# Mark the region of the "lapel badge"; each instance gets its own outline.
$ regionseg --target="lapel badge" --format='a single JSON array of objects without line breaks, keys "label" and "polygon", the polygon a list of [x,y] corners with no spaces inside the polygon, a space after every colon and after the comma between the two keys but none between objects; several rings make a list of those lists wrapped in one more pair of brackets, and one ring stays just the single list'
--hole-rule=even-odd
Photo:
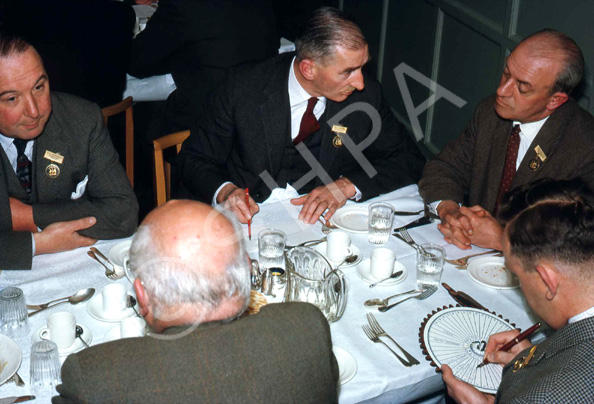
[{"label": "lapel badge", "polygon": [[333,125],[331,131],[335,133],[335,136],[332,141],[333,145],[335,148],[339,148],[343,146],[342,138],[341,138],[340,134],[346,134],[348,128],[340,125]]},{"label": "lapel badge", "polygon": [[46,150],[44,154],[44,158],[49,160],[53,162],[58,164],[62,164],[63,162],[64,157],[58,153],[55,153],[48,150]]},{"label": "lapel badge", "polygon": [[529,167],[531,171],[536,171],[538,170],[540,166],[540,161],[536,158],[534,158],[529,161]]},{"label": "lapel badge", "polygon": [[537,145],[534,149],[539,159],[543,162],[545,161],[547,157],[546,155],[539,145]]},{"label": "lapel badge", "polygon": [[529,352],[528,356],[522,358],[515,361],[513,367],[513,373],[514,373],[521,369],[526,367],[529,363],[532,358],[533,357],[537,347],[537,345],[534,345]]},{"label": "lapel badge", "polygon": [[54,179],[58,177],[60,174],[60,168],[55,164],[51,163],[46,167],[45,172],[46,176],[50,178],[50,179]]}]

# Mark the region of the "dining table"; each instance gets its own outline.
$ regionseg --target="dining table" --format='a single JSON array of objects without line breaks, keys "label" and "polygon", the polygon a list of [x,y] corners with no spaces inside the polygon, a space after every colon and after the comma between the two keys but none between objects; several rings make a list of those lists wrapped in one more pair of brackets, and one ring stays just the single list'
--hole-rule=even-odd
[{"label": "dining table", "polygon": [[[346,280],[346,307],[341,317],[330,324],[333,346],[354,357],[355,368],[351,362],[349,371],[355,375],[339,387],[339,402],[344,404],[364,402],[385,403],[399,403],[414,402],[435,403],[444,401],[445,388],[440,374],[422,350],[419,333],[422,322],[431,314],[446,307],[455,306],[456,302],[440,284],[434,294],[424,300],[411,299],[384,313],[364,305],[365,300],[385,297],[416,288],[416,249],[392,235],[384,246],[395,252],[397,261],[404,267],[404,273],[396,282],[389,285],[381,284],[373,288],[361,276],[361,265],[367,264],[373,249],[377,246],[369,242],[365,231],[356,231],[342,227],[350,235],[352,249],[362,258],[351,265],[340,266]],[[28,304],[38,304],[70,295],[82,289],[92,287],[99,295],[104,286],[116,282],[125,285],[130,294],[134,294],[131,282],[125,277],[113,281],[105,276],[105,269],[87,255],[88,247],[70,251],[33,257],[32,270],[3,270],[0,274],[0,289],[15,285],[23,290]],[[464,291],[490,311],[496,313],[515,327],[524,330],[538,320],[527,305],[520,288],[506,289],[485,286],[469,275],[468,271],[446,263],[441,280],[456,290]],[[21,350],[22,360],[18,373],[26,384],[22,388],[9,381],[0,386],[0,397],[28,395],[30,391],[29,380],[29,362],[32,338],[46,323],[48,315],[60,311],[67,311],[74,314],[78,323],[86,327],[92,334],[91,347],[102,343],[119,323],[99,321],[89,314],[87,301],[77,305],[63,304],[30,317],[28,334],[14,339]],[[273,228],[282,230],[287,236],[287,244],[292,245],[324,237],[321,223],[307,224],[297,219],[300,207],[292,205],[288,200],[260,204],[260,212],[254,216],[251,225],[252,240],[248,239],[248,226],[243,224],[247,251],[253,259],[258,259],[258,233],[265,229]],[[335,213],[335,224],[343,212],[355,209],[364,212],[371,202],[385,201],[393,205],[397,211],[421,211],[424,205],[416,185],[411,185],[363,202],[350,201]],[[367,322],[366,313],[372,313],[387,333],[421,363],[410,367],[404,367],[384,345],[372,343],[361,329]],[[409,229],[410,236],[418,243],[435,243],[445,248],[447,258],[457,258],[487,250],[476,247],[464,251],[445,242],[435,222]],[[95,247],[105,254],[131,241],[127,239],[97,241]],[[416,215],[395,215],[393,227],[398,228],[423,216],[422,212]],[[49,396],[30,401],[42,403],[49,402]],[[540,331],[534,338],[543,338],[544,334]]]}]

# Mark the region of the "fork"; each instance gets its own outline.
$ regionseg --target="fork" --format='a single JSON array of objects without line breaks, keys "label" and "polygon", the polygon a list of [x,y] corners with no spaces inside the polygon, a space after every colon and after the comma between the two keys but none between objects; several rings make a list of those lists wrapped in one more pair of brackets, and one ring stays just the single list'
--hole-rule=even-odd
[{"label": "fork", "polygon": [[18,374],[18,373],[15,372],[14,374],[9,380],[13,381],[18,387],[22,387],[26,384],[24,382]]},{"label": "fork", "polygon": [[470,255],[461,258],[455,259],[445,259],[445,261],[453,265],[458,266],[464,267],[468,265],[468,260],[471,258],[483,255],[493,254],[494,253],[499,253],[494,256],[499,256],[503,254],[500,251],[496,250],[491,250],[487,251]]},{"label": "fork", "polygon": [[317,245],[327,241],[327,237],[323,237],[323,238],[316,240],[310,240],[300,243],[296,245],[287,245],[286,244],[285,249],[291,249],[293,248],[306,246],[309,247]]},{"label": "fork", "polygon": [[409,367],[413,365],[413,364],[403,358],[397,353],[388,345],[380,339],[378,335],[374,333],[370,327],[366,325],[363,325],[362,328],[367,337],[373,342],[376,343],[381,343],[387,347],[397,358],[404,366]]},{"label": "fork", "polygon": [[429,255],[425,249],[420,245],[415,242],[410,235],[405,227],[401,227],[403,228],[396,229],[396,230],[401,236],[403,240],[404,241],[410,245],[422,254],[425,255]]},{"label": "fork", "polygon": [[419,361],[411,355],[398,344],[380,325],[372,313],[367,313],[367,319],[371,329],[378,337],[384,336],[390,339],[402,352],[408,360],[411,365],[419,364]]},{"label": "fork", "polygon": [[384,312],[385,312],[396,306],[401,303],[412,298],[415,298],[419,300],[423,300],[427,298],[433,294],[437,289],[435,285],[424,290],[421,294],[413,296],[406,297],[406,298],[398,302],[388,306],[382,306],[378,308],[379,311]]},{"label": "fork", "polygon": [[89,250],[87,253],[90,257],[94,259],[98,262],[106,269],[105,274],[109,279],[115,280],[119,279],[119,276],[117,275],[115,270],[111,269],[108,268],[102,261],[98,259],[94,252]]}]

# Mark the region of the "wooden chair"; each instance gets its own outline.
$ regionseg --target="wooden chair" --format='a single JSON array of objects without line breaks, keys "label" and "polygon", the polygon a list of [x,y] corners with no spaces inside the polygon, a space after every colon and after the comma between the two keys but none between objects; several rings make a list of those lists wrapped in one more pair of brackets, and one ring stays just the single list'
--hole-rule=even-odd
[{"label": "wooden chair", "polygon": [[109,117],[125,112],[125,165],[126,173],[133,188],[134,186],[134,135],[133,112],[133,98],[128,96],[127,98],[116,104],[103,108],[102,110],[104,125],[107,126]]},{"label": "wooden chair", "polygon": [[187,139],[190,134],[190,130],[183,130],[185,131],[176,132],[153,140],[154,152],[155,187],[157,207],[166,203],[171,197],[171,169],[170,164],[163,159],[163,150],[171,147],[176,146],[176,153],[179,153],[183,142]]}]

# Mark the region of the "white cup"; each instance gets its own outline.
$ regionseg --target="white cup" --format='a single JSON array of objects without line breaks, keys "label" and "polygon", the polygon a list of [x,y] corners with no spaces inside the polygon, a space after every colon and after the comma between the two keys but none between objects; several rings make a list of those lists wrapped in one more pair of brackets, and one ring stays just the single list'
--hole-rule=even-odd
[{"label": "white cup", "polygon": [[394,251],[388,248],[377,248],[372,251],[371,255],[370,264],[370,272],[373,277],[377,279],[383,279],[387,278],[392,274],[394,267],[396,257]]},{"label": "white cup", "polygon": [[103,310],[105,314],[110,315],[117,315],[123,311],[127,306],[127,291],[125,286],[121,284],[114,283],[106,286],[102,289]]},{"label": "white cup", "polygon": [[330,260],[336,262],[340,262],[344,261],[346,257],[353,254],[352,250],[350,237],[347,233],[338,231],[334,231],[327,235],[326,257]]},{"label": "white cup", "polygon": [[72,346],[76,337],[76,320],[74,314],[67,312],[58,312],[50,315],[47,320],[47,329],[44,329],[40,334],[40,338],[46,340],[50,340],[56,344],[60,350]]},{"label": "white cup", "polygon": [[125,319],[120,322],[120,334],[121,338],[140,337],[145,336],[147,332],[147,326],[146,322],[143,318],[135,317],[130,317]]}]

